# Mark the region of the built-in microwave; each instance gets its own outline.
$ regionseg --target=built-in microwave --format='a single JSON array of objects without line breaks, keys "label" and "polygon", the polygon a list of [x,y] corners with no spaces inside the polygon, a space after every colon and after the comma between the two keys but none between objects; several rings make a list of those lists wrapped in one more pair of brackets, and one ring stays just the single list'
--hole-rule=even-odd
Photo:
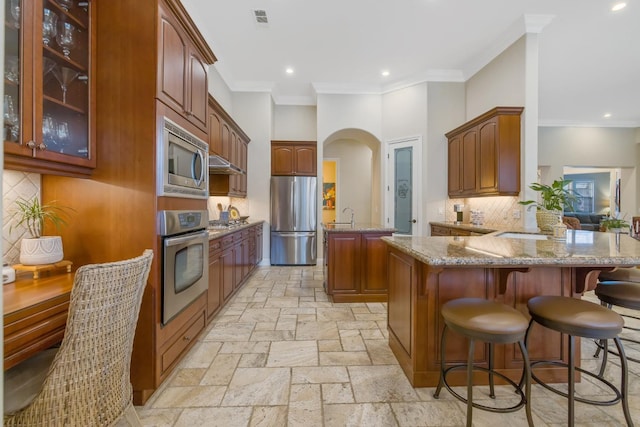
[{"label": "built-in microwave", "polygon": [[158,144],[157,151],[158,172],[157,181],[157,191],[159,196],[170,196],[203,199],[207,199],[209,194],[208,181],[209,177],[208,164],[208,144],[175,123],[165,117],[164,120],[162,141]]}]

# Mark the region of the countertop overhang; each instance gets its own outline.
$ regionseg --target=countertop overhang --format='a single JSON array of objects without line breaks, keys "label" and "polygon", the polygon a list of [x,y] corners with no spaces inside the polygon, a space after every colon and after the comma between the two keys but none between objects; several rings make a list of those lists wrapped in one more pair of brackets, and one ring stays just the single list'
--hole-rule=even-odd
[{"label": "countertop overhang", "polygon": [[392,233],[398,230],[392,227],[385,227],[379,224],[369,223],[355,223],[352,227],[350,223],[322,223],[321,225],[323,231],[335,233],[370,233],[385,232]]},{"label": "countertop overhang", "polygon": [[503,232],[496,232],[481,236],[450,236],[416,237],[389,236],[381,238],[384,242],[428,265],[437,266],[454,266],[458,267],[471,266],[512,266],[545,265],[574,267],[589,266],[622,266],[627,267],[640,265],[640,242],[626,234],[609,233],[578,230],[568,230],[566,240],[554,240],[549,236],[543,240],[499,237]]},{"label": "countertop overhang", "polygon": [[229,227],[225,229],[218,228],[214,228],[210,227],[207,229],[209,233],[209,240],[214,239],[226,236],[226,235],[234,233],[241,230],[256,226],[265,222],[264,220],[260,220]]}]

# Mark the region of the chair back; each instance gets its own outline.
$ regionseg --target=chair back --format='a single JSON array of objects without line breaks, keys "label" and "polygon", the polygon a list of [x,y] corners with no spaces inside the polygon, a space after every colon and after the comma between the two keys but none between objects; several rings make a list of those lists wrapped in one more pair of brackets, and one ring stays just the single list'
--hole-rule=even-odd
[{"label": "chair back", "polygon": [[143,292],[147,282],[154,252],[146,249],[141,256],[128,260],[109,263],[86,265],[79,268],[76,273],[70,297],[69,311],[64,338],[49,370],[41,391],[31,404],[5,420],[5,425],[23,425],[108,426],[120,418],[132,402],[132,386],[130,380],[130,368],[133,343]]}]

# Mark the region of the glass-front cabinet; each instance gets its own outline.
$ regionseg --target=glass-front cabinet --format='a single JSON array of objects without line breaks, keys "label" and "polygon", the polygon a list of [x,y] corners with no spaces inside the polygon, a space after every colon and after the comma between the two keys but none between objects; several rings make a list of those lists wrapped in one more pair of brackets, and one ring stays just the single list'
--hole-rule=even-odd
[{"label": "glass-front cabinet", "polygon": [[95,95],[93,47],[95,43],[92,6],[90,1],[66,0],[5,0],[5,23],[4,132],[5,168],[44,173],[82,176],[90,174],[96,164],[95,151],[94,99]]}]

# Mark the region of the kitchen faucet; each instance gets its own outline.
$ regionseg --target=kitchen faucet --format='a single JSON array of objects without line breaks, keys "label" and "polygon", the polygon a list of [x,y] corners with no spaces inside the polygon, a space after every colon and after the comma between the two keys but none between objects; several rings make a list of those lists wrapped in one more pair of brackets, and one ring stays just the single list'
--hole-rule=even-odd
[{"label": "kitchen faucet", "polygon": [[352,208],[348,207],[345,207],[342,212],[344,213],[348,210],[350,211],[351,215],[350,223],[352,228],[355,226],[354,210]]}]

